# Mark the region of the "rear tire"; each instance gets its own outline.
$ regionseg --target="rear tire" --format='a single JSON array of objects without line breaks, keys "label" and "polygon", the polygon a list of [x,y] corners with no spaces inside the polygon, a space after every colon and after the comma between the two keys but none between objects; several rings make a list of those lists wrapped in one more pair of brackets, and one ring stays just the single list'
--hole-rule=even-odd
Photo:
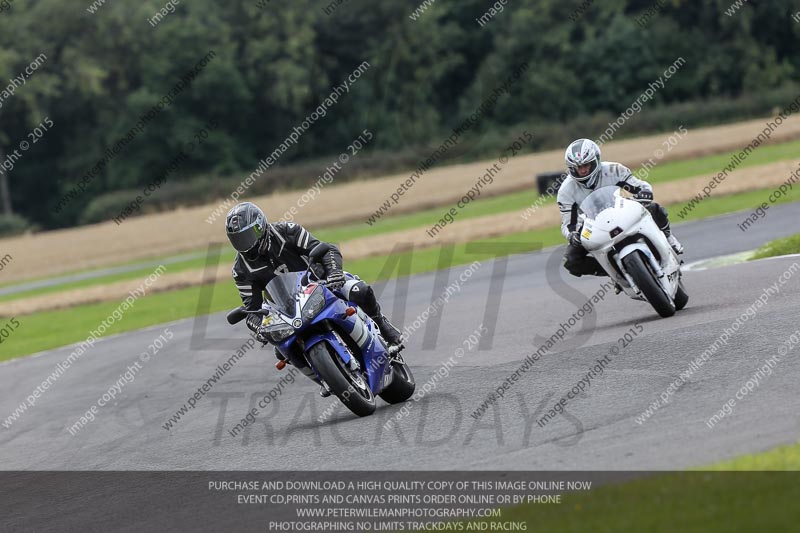
[{"label": "rear tire", "polygon": [[643,295],[661,317],[670,317],[674,315],[676,311],[676,305],[672,300],[664,291],[651,270],[646,260],[638,250],[624,257],[622,261],[628,273],[633,279]]},{"label": "rear tire", "polygon": [[677,291],[674,299],[675,305],[676,310],[681,310],[685,308],[689,300],[689,296],[684,287],[682,280],[679,283]]},{"label": "rear tire", "polygon": [[389,404],[395,404],[407,401],[413,394],[415,390],[415,384],[413,376],[410,369],[406,363],[392,362],[392,368],[393,376],[391,384],[378,395]]},{"label": "rear tire", "polygon": [[312,366],[328,386],[333,394],[337,396],[346,407],[355,414],[362,417],[372,415],[376,409],[375,398],[366,380],[360,372],[356,375],[325,342],[320,342],[309,349],[307,355]]}]

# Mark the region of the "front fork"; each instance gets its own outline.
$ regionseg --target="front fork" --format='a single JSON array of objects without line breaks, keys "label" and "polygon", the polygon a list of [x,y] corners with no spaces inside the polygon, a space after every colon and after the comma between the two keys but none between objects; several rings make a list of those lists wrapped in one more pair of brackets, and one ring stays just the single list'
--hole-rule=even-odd
[{"label": "front fork", "polygon": [[663,270],[650,249],[644,242],[638,242],[627,246],[618,254],[614,256],[615,261],[619,270],[623,275],[631,287],[637,294],[642,294],[640,290],[624,267],[622,260],[629,255],[637,251],[641,251],[653,270],[656,276],[658,282],[664,292],[669,296],[669,291],[664,283],[666,276]]}]

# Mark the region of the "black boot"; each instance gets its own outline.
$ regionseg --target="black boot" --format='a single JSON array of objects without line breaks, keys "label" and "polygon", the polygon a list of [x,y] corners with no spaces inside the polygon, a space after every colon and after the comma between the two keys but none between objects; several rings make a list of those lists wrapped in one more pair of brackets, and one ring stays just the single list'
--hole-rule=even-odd
[{"label": "black boot", "polygon": [[391,323],[381,312],[377,316],[372,317],[379,329],[383,337],[391,347],[393,346],[398,348],[398,352],[403,346],[403,338],[401,332],[394,326]]},{"label": "black boot", "polygon": [[684,253],[684,247],[671,232],[671,224],[667,221],[665,225],[660,228],[664,234],[667,238],[668,242],[678,256]]}]

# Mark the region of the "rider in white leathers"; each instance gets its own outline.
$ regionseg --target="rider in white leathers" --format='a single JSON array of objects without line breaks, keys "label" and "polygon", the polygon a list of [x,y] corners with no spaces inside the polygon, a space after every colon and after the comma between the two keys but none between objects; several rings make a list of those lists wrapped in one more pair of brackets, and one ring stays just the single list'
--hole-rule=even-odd
[{"label": "rider in white leathers", "polygon": [[653,190],[650,184],[634,176],[629,168],[617,162],[602,162],[599,145],[588,139],[578,139],[568,146],[565,155],[568,174],[558,191],[557,200],[562,220],[562,233],[569,243],[565,256],[565,268],[572,274],[576,276],[590,275],[603,276],[607,275],[598,262],[590,256],[581,243],[579,223],[580,205],[595,189],[610,186],[620,187],[633,194],[635,199],[648,209],[654,220],[667,237],[670,244],[677,254],[683,254],[683,245],[672,235],[667,210],[662,206],[653,201]]}]

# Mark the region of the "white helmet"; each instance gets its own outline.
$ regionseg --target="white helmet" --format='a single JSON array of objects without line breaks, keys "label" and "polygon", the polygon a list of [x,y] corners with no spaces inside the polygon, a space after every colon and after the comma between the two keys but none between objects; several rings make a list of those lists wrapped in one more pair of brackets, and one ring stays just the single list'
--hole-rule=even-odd
[{"label": "white helmet", "polygon": [[[592,189],[597,185],[601,172],[601,153],[600,148],[594,141],[587,139],[579,139],[572,142],[567,148],[565,154],[565,159],[567,168],[571,177],[584,187]],[[577,167],[591,163],[591,170],[586,176],[580,176]]]}]

